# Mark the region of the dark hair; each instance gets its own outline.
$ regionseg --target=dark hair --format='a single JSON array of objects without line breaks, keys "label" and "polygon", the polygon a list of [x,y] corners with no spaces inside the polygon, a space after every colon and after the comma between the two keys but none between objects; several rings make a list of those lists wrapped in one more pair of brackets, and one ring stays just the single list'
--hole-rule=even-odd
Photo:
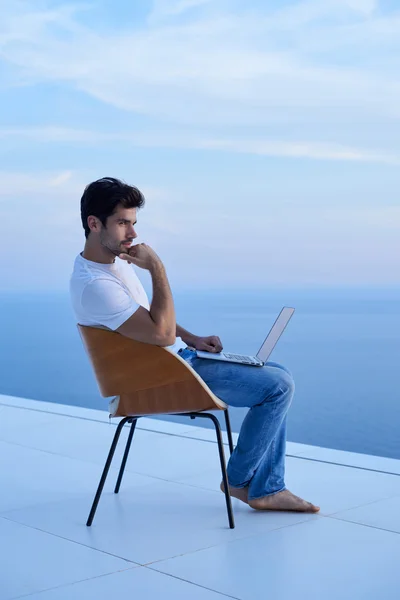
[{"label": "dark hair", "polygon": [[85,231],[85,237],[89,237],[90,229],[87,222],[88,216],[93,215],[100,219],[101,223],[105,226],[108,217],[116,211],[117,205],[121,204],[125,208],[143,208],[145,201],[144,196],[138,188],[129,185],[115,178],[105,177],[91,183],[86,187],[81,199],[81,214],[82,224]]}]

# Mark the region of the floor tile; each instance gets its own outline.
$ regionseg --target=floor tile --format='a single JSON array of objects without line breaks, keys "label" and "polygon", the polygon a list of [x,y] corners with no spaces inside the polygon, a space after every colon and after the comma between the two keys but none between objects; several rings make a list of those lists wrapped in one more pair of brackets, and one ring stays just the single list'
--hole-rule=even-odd
[{"label": "floor tile", "polygon": [[[37,427],[44,426],[50,427],[57,417],[51,413],[28,410],[23,408],[13,408],[9,406],[0,405],[0,440],[5,441],[19,442],[24,443],[30,439],[30,434],[34,433]],[[58,417],[59,423],[64,422],[59,419],[64,419],[64,417]]]},{"label": "floor tile", "polygon": [[303,599],[312,600],[376,600],[381,597],[387,600],[399,600],[400,576],[397,558],[400,554],[400,535],[327,518],[320,517],[313,521],[264,533],[152,565],[154,569],[206,586],[219,592],[234,596],[243,600],[263,600],[267,597],[283,600]]},{"label": "floor tile", "polygon": [[[99,482],[101,469],[95,464],[17,445],[6,442],[0,442],[0,513],[38,504],[46,504],[59,500],[67,500],[89,494],[94,496]],[[124,486],[132,487],[154,483],[154,479],[140,474],[125,472]],[[112,492],[118,476],[118,463],[116,467],[110,470],[109,477],[105,486],[105,493]]]},{"label": "floor tile", "polygon": [[156,484],[130,488],[123,485],[119,494],[103,494],[92,527],[84,527],[92,497],[72,499],[6,513],[6,517],[56,535],[144,564],[189,552],[256,533],[290,525],[317,517],[313,515],[278,513],[257,513],[239,501],[234,502],[236,525],[234,530],[229,530],[224,494],[167,482],[160,481]]},{"label": "floor tile", "polygon": [[[377,473],[306,460],[299,458],[286,458],[286,486],[294,493],[320,506],[322,514],[330,514],[400,494],[400,478],[396,476]],[[217,490],[221,480],[221,472],[216,464],[211,468],[198,474],[177,479],[179,482],[196,487],[213,490]]]},{"label": "floor tile", "polygon": [[362,506],[351,510],[338,512],[332,515],[334,518],[379,528],[394,532],[400,533],[400,496],[395,497]]},{"label": "floor tile", "polygon": [[218,445],[181,437],[169,436],[148,433],[146,437],[134,439],[127,466],[129,470],[151,476],[173,480],[203,472],[214,465],[220,466]]},{"label": "floor tile", "polygon": [[[9,442],[31,448],[78,459],[82,458],[86,461],[95,463],[100,465],[104,464],[116,430],[114,423],[105,423],[48,413],[0,406],[0,441]],[[116,461],[121,461],[130,425],[126,425],[121,432],[120,441],[115,454]],[[152,434],[142,430],[135,432],[135,440],[141,440],[147,436],[152,435],[158,438],[160,434]]]},{"label": "floor tile", "polygon": [[122,570],[133,567],[132,563],[112,556],[25,526],[0,517],[0,537],[2,541],[0,555],[0,570],[1,600],[10,600],[28,594]]},{"label": "floor tile", "polygon": [[124,571],[104,576],[29,596],[28,600],[109,600],[115,598],[123,600],[128,598],[149,599],[163,598],[162,600],[208,600],[226,600],[227,597],[215,592],[181,580],[157,572],[144,567],[138,567]]},{"label": "floor tile", "polygon": [[400,494],[400,477],[385,474],[375,473],[363,470],[306,460],[300,458],[292,458],[287,460],[287,471],[286,482],[288,489],[321,507],[321,514],[330,514]]}]

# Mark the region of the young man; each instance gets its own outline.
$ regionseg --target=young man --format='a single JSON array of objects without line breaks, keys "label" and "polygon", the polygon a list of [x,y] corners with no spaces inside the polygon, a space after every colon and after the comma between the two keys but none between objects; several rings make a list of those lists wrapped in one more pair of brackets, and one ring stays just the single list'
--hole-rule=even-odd
[{"label": "young man", "polygon": [[[131,245],[136,235],[137,211],[144,206],[144,197],[138,189],[113,178],[104,178],[87,185],[81,200],[81,215],[86,241],[83,252],[77,256],[70,284],[71,299],[78,323],[83,325],[105,327],[138,341],[171,348],[187,361],[217,396],[230,406],[249,407],[249,411],[242,425],[237,445],[228,463],[228,477],[231,495],[259,510],[280,510],[318,513],[319,508],[286,490],[284,479],[285,466],[286,418],[294,393],[294,384],[291,374],[286,368],[271,362],[260,368],[231,363],[225,363],[197,358],[194,349],[212,352],[221,352],[222,344],[218,336],[197,336],[187,331],[176,323],[173,298],[164,266],[157,254],[146,244]],[[149,271],[152,279],[153,294],[151,305],[132,265]]]}]

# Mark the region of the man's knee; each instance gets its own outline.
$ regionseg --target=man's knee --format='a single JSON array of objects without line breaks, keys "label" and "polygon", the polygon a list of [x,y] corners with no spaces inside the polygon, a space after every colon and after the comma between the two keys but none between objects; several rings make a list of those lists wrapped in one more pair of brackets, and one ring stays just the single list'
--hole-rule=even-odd
[{"label": "man's knee", "polygon": [[283,393],[293,396],[295,389],[295,383],[292,375],[286,372],[281,370],[277,376],[276,381],[277,389]]}]

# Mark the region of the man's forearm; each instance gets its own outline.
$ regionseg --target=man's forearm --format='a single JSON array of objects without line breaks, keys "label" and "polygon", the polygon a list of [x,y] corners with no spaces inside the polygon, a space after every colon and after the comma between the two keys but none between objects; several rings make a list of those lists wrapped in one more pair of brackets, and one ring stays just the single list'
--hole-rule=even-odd
[{"label": "man's forearm", "polygon": [[194,340],[198,336],[196,336],[177,324],[176,325],[176,336],[179,337],[189,346],[193,345]]},{"label": "man's forearm", "polygon": [[150,310],[150,314],[153,320],[164,332],[166,336],[175,337],[176,333],[176,324],[174,304],[172,294],[166,273],[162,262],[156,264],[149,270],[152,278],[153,294]]}]

